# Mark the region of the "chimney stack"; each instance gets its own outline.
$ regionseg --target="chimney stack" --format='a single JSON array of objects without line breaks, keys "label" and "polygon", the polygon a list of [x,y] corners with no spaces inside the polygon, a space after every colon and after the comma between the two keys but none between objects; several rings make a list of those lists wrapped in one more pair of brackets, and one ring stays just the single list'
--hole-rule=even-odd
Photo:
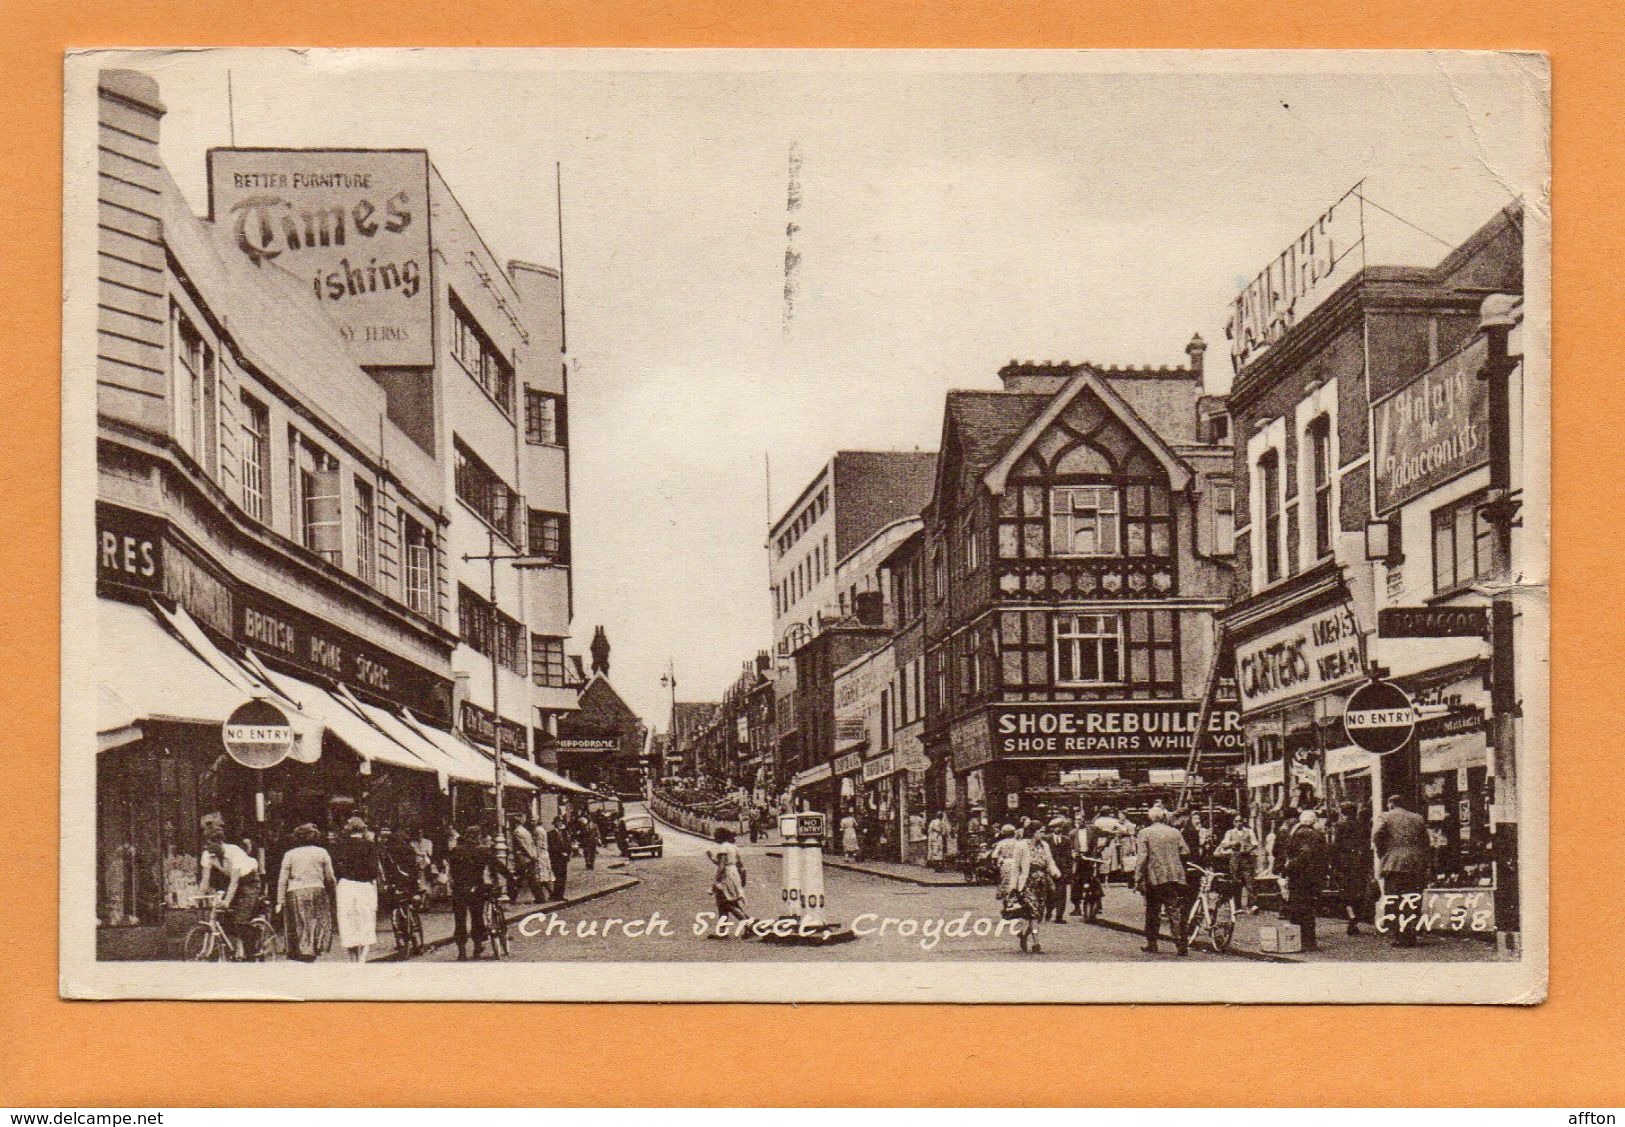
[{"label": "chimney stack", "polygon": [[1190,368],[1198,376],[1203,375],[1204,365],[1204,356],[1207,346],[1202,337],[1198,333],[1193,335],[1185,350],[1190,359]]}]

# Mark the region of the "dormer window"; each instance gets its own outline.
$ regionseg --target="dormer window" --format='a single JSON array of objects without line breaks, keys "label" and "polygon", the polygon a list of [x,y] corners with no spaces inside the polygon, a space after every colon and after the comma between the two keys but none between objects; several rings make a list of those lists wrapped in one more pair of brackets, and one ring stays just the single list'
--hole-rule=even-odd
[{"label": "dormer window", "polygon": [[1057,556],[1081,557],[1118,555],[1122,554],[1119,499],[1114,486],[1058,486],[1051,489],[1050,500],[1052,553]]}]

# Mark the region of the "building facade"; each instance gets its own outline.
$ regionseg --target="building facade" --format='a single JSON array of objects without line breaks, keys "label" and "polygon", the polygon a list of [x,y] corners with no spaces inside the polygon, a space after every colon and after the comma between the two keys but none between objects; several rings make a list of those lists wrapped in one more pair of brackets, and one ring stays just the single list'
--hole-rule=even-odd
[{"label": "building facade", "polygon": [[[1476,887],[1489,876],[1490,765],[1484,733],[1490,649],[1486,638],[1386,638],[1377,626],[1379,609],[1484,604],[1474,587],[1488,575],[1486,392],[1478,375],[1486,346],[1478,337],[1481,306],[1488,295],[1522,293],[1521,212],[1515,206],[1497,215],[1432,269],[1371,265],[1347,280],[1243,365],[1229,397],[1235,427],[1237,594],[1224,619],[1244,719],[1250,804],[1261,823],[1324,801],[1351,804],[1368,820],[1390,794],[1405,794],[1429,821],[1442,868],[1436,879],[1455,887]],[[1377,757],[1350,744],[1342,723],[1345,701],[1375,665],[1427,710],[1415,740],[1400,752]]]},{"label": "building facade", "polygon": [[962,825],[1097,806],[1135,807],[1180,790],[1197,725],[1205,725],[1201,795],[1234,803],[1240,740],[1233,712],[1201,707],[1214,673],[1216,621],[1231,585],[1231,455],[1223,400],[1203,394],[1203,342],[1197,337],[1188,345],[1189,366],[1154,369],[1107,368],[1088,364],[1010,364],[1000,372],[1003,390],[949,393],[933,500],[924,517],[925,750],[932,764],[942,764],[944,801]]}]

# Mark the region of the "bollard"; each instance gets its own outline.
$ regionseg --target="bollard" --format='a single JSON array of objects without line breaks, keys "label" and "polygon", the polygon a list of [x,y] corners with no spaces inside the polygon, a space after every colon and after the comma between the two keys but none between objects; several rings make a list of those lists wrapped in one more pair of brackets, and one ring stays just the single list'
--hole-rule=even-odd
[{"label": "bollard", "polygon": [[781,897],[786,907],[780,921],[793,920],[795,927],[775,931],[762,937],[764,942],[818,945],[849,941],[856,938],[851,929],[829,922],[825,914],[826,900],[823,876],[822,847],[824,832],[824,816],[818,812],[781,814],[779,823],[782,841],[783,877]]}]

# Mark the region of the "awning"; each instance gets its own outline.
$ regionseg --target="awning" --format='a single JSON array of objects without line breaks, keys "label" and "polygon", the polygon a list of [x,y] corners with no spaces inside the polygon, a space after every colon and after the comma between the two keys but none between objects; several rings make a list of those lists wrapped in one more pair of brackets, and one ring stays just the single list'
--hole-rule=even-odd
[{"label": "awning", "polygon": [[814,767],[800,772],[792,779],[790,787],[791,791],[824,781],[832,777],[833,773],[831,765],[826,762]]},{"label": "awning", "polygon": [[598,797],[611,797],[608,795],[591,789],[580,784],[541,765],[509,755],[505,757],[505,764],[511,769],[529,778],[541,788]]},{"label": "awning", "polygon": [[411,750],[435,770],[442,790],[446,789],[451,779],[472,782],[488,782],[490,777],[476,773],[473,767],[462,760],[451,757],[400,717],[384,709],[362,702],[341,685],[334,692],[342,701],[388,735]]},{"label": "awning", "polygon": [[97,668],[98,674],[97,729],[103,749],[130,741],[130,733],[142,720],[221,725],[250,695],[207,664],[145,608],[106,599],[98,599]]},{"label": "awning", "polygon": [[[402,710],[403,722],[421,737],[427,740],[449,757],[462,765],[464,773],[456,777],[494,787],[494,762],[480,750],[457,734],[441,730],[420,720],[408,710]],[[511,783],[516,789],[530,790],[535,788],[521,777],[516,777]]]}]

